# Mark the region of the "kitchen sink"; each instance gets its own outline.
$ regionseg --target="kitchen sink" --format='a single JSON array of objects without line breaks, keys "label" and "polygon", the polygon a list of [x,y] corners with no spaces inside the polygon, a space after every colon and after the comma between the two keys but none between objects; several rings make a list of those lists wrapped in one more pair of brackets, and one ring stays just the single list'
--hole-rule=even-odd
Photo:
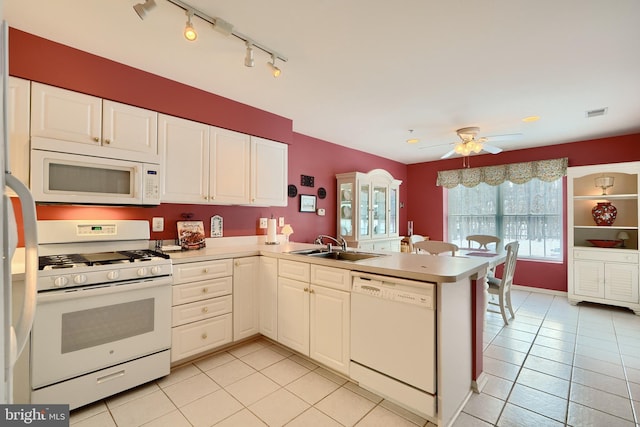
[{"label": "kitchen sink", "polygon": [[351,251],[328,251],[325,249],[311,249],[307,250],[293,251],[289,253],[296,254],[305,255],[316,258],[320,258],[337,260],[344,261],[357,261],[365,259],[383,256],[382,254],[367,253],[363,252]]}]

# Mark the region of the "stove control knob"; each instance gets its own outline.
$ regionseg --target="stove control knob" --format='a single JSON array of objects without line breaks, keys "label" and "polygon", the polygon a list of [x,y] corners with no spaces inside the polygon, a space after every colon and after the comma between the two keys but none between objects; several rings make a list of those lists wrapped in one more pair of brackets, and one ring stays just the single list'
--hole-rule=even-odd
[{"label": "stove control knob", "polygon": [[107,278],[110,280],[116,280],[119,276],[119,272],[117,271],[109,271],[107,274]]},{"label": "stove control knob", "polygon": [[87,276],[83,274],[78,274],[73,277],[73,282],[76,284],[82,284],[86,282],[87,280]]},{"label": "stove control knob", "polygon": [[62,287],[67,285],[68,284],[68,280],[66,277],[62,276],[58,277],[57,276],[54,280],[54,286],[57,287]]},{"label": "stove control knob", "polygon": [[157,275],[161,273],[161,268],[158,266],[155,266],[151,267],[151,274],[153,275]]},{"label": "stove control knob", "polygon": [[142,267],[137,270],[137,275],[140,276],[145,276],[149,273],[148,272],[146,267]]}]

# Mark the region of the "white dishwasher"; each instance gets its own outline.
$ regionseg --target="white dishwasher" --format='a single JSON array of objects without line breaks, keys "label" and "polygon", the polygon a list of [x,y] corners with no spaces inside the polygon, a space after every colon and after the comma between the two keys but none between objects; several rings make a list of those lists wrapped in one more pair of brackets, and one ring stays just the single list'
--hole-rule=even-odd
[{"label": "white dishwasher", "polygon": [[351,304],[351,353],[350,376],[363,387],[371,390],[415,412],[433,418],[436,412],[436,347],[435,284],[384,276],[354,272],[352,281]]}]

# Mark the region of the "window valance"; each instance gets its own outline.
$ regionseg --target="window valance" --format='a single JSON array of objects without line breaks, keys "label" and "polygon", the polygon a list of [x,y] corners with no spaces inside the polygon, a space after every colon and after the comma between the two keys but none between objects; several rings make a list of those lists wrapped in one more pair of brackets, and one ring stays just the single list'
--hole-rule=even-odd
[{"label": "window valance", "polygon": [[447,188],[453,188],[459,185],[467,187],[474,187],[482,182],[494,186],[501,184],[507,180],[516,184],[522,184],[527,182],[534,178],[547,182],[553,181],[566,175],[568,163],[568,158],[555,159],[482,167],[442,171],[438,171],[437,185]]}]

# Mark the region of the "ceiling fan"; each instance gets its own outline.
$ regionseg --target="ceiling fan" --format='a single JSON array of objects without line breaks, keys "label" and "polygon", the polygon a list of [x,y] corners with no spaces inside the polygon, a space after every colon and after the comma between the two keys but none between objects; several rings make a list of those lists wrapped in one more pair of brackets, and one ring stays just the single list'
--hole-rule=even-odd
[{"label": "ceiling fan", "polygon": [[493,154],[501,153],[502,149],[485,143],[490,139],[487,137],[482,137],[476,138],[480,130],[479,127],[465,127],[457,130],[456,132],[462,141],[456,143],[455,147],[441,157],[443,159],[448,158],[455,154],[459,154],[462,156],[468,156],[472,153],[477,153],[484,151]]}]

